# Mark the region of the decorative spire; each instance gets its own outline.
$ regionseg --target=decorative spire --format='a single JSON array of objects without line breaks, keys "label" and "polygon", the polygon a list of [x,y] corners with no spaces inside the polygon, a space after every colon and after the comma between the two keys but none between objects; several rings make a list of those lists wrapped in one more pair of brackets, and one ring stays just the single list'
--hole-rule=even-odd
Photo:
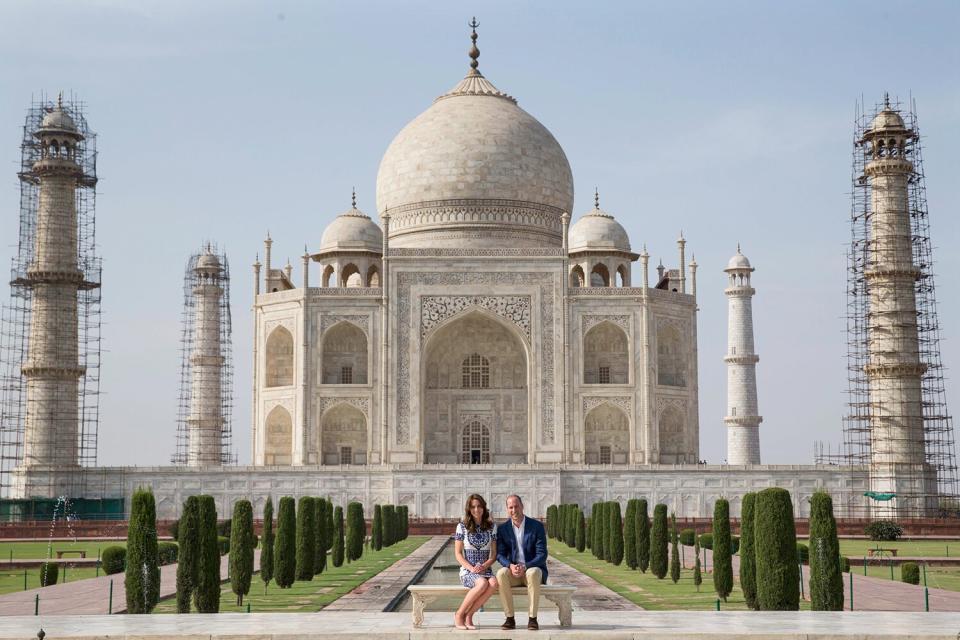
[{"label": "decorative spire", "polygon": [[886,109],[889,109],[890,107],[889,93],[885,91],[884,96],[884,105]]},{"label": "decorative spire", "polygon": [[63,91],[61,90],[58,95],[57,106],[58,110],[62,110],[63,106]]},{"label": "decorative spire", "polygon": [[356,194],[355,187],[352,187],[352,196],[351,201],[353,210],[354,209],[356,209]]},{"label": "decorative spire", "polygon": [[472,45],[468,54],[471,59],[470,67],[475,71],[478,69],[478,60],[480,52],[476,44],[478,36],[476,30],[479,25],[474,15],[472,20],[469,24],[472,30],[471,37]]},{"label": "decorative spire", "polygon": [[741,250],[741,246],[739,242],[737,244],[737,253],[741,255],[742,255]]},{"label": "decorative spire", "polygon": [[599,188],[595,187],[595,209],[600,209],[599,204],[599,198],[598,189]]}]

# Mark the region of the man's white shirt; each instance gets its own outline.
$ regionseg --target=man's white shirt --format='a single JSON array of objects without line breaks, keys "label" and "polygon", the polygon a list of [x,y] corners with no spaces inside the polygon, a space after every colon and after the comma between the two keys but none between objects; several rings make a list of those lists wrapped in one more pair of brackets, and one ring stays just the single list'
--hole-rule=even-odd
[{"label": "man's white shirt", "polygon": [[525,516],[519,527],[516,526],[511,519],[511,524],[517,543],[517,560],[516,564],[525,565],[526,563],[525,555],[523,549],[523,539],[525,523]]}]

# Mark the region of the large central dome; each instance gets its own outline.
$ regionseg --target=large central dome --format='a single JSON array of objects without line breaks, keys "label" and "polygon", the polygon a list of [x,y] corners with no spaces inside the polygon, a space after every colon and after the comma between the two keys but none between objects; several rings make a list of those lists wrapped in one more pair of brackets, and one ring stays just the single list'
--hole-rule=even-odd
[{"label": "large central dome", "polygon": [[432,106],[406,126],[391,143],[380,164],[377,180],[377,211],[390,214],[389,240],[392,247],[440,248],[561,247],[561,215],[573,209],[573,181],[569,163],[559,143],[543,125],[517,105],[516,100],[503,93],[474,68],[454,89],[436,99]]}]

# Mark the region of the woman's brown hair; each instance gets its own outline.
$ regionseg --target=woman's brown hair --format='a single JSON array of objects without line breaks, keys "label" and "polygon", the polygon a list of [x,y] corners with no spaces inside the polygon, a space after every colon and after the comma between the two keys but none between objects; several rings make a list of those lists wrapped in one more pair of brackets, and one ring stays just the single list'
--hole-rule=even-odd
[{"label": "woman's brown hair", "polygon": [[471,506],[473,501],[478,500],[483,509],[483,513],[480,526],[481,530],[493,529],[493,522],[486,502],[482,496],[478,494],[471,494],[467,499],[465,506],[465,514],[462,522],[468,532],[473,533],[476,531],[476,524],[471,514]]}]

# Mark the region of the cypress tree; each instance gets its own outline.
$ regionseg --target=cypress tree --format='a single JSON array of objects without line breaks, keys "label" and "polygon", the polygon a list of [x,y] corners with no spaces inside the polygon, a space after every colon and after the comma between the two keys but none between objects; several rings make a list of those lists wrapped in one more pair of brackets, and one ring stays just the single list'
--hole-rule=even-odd
[{"label": "cypress tree", "polygon": [[651,542],[650,533],[650,523],[648,513],[648,507],[646,499],[639,499],[636,510],[636,543],[637,565],[641,572],[646,572],[649,567]]},{"label": "cypress tree", "polygon": [[695,530],[694,545],[695,560],[694,567],[694,574],[693,579],[699,593],[700,587],[702,583],[702,576],[700,556],[700,548],[699,537]]},{"label": "cypress tree", "polygon": [[611,547],[608,560],[614,565],[618,565],[622,564],[624,555],[624,544],[622,522],[620,504],[617,500],[610,503],[610,513],[609,518]]},{"label": "cypress tree", "polygon": [[733,588],[732,549],[729,515],[729,502],[725,499],[721,498],[716,501],[713,523],[713,560],[714,564],[713,577],[715,589],[719,597],[726,601]]},{"label": "cypress tree", "polygon": [[288,588],[294,583],[296,575],[296,504],[293,497],[285,496],[280,498],[278,506],[277,529],[274,547],[274,580],[279,588]]},{"label": "cypress tree", "polygon": [[757,494],[754,508],[757,599],[758,610],[799,610],[799,570],[797,562],[796,535],[792,504],[789,492],[781,488],[767,488]]},{"label": "cypress tree", "polygon": [[185,502],[178,529],[178,555],[176,585],[177,593],[177,613],[190,613],[193,594],[197,581],[198,527],[198,518],[199,504],[197,496],[189,496]]},{"label": "cypress tree", "polygon": [[579,507],[578,505],[568,505],[568,509],[566,533],[566,539],[567,545],[571,548],[576,548],[576,535],[578,519]]},{"label": "cypress tree", "polygon": [[627,565],[631,569],[637,569],[637,531],[636,514],[638,499],[630,499],[627,503],[626,512],[624,518],[624,555]]},{"label": "cypress tree", "polygon": [[216,504],[214,498],[208,495],[200,495],[199,500],[199,531],[197,565],[197,584],[194,594],[194,603],[198,613],[218,613],[220,601],[220,570],[221,558],[218,540]]},{"label": "cypress tree", "polygon": [[592,554],[592,542],[591,519],[589,518],[585,518],[585,548],[590,549]]},{"label": "cypress tree", "polygon": [[335,534],[334,517],[334,507],[331,499],[327,498],[325,501],[325,506],[324,511],[326,520],[324,528],[324,548],[325,546],[324,558],[325,568],[329,563],[327,556],[333,547]]},{"label": "cypress tree", "polygon": [[843,587],[836,523],[833,512],[832,498],[825,491],[817,491],[811,499],[809,560],[811,608],[816,611],[842,611],[844,598]]},{"label": "cypress tree", "polygon": [[243,596],[249,593],[253,571],[254,559],[254,537],[252,504],[247,500],[240,500],[235,503],[231,521],[230,551],[229,555],[231,586],[232,590],[237,596],[237,605],[241,606],[243,602]]},{"label": "cypress tree", "polygon": [[577,551],[582,553],[584,551],[586,544],[586,535],[585,518],[583,513],[578,507],[577,512],[577,521],[576,544]]},{"label": "cypress tree", "polygon": [[599,510],[598,503],[593,503],[591,506],[591,513],[589,525],[589,531],[590,541],[589,546],[593,556],[599,558],[598,551],[599,551],[598,536],[597,532],[599,528],[599,524],[598,516]]},{"label": "cypress tree", "polygon": [[332,563],[334,567],[339,567],[343,565],[345,552],[343,507],[337,506],[334,512],[334,537],[332,557]]},{"label": "cypress tree", "polygon": [[265,593],[268,584],[273,579],[274,571],[274,543],[273,510],[272,498],[269,495],[264,505],[263,516],[263,529],[261,539],[261,548],[260,569],[261,579],[264,584]]},{"label": "cypress tree", "polygon": [[755,542],[755,507],[756,493],[750,492],[743,496],[741,508],[740,563],[739,573],[741,586],[747,606],[752,609],[757,609],[756,592],[757,594],[756,571]]},{"label": "cypress tree", "polygon": [[601,502],[598,504],[597,535],[597,557],[601,560],[606,560],[607,538],[608,525],[607,502]]},{"label": "cypress tree", "polygon": [[681,571],[678,544],[678,534],[675,513],[671,515],[671,525],[672,525],[671,540],[670,574],[672,581],[676,584],[679,580]]},{"label": "cypress tree", "polygon": [[326,501],[316,496],[313,500],[314,506],[314,560],[313,565],[314,571],[314,575],[318,575],[322,573],[326,567],[323,529],[325,521],[325,511]]},{"label": "cypress tree", "polygon": [[139,488],[133,493],[131,504],[131,515],[129,523],[126,560],[125,589],[127,612],[132,614],[151,613],[159,599],[160,577],[158,547],[156,527],[156,512],[154,496],[150,489]]},{"label": "cypress tree", "polygon": [[402,505],[403,519],[403,540],[407,539],[409,535],[409,505]]},{"label": "cypress tree", "polygon": [[380,504],[376,504],[374,507],[374,514],[372,526],[372,531],[371,535],[372,539],[372,547],[376,552],[382,549],[382,508]]},{"label": "cypress tree", "polygon": [[557,509],[556,504],[551,504],[547,509],[545,526],[547,535],[550,538],[556,538],[555,529],[556,529]]},{"label": "cypress tree", "polygon": [[394,505],[387,504],[389,505],[384,505],[382,515],[384,520],[383,527],[383,546],[386,547],[392,546],[396,541],[394,533],[395,519],[395,509]]},{"label": "cypress tree", "polygon": [[297,581],[311,581],[314,575],[315,550],[314,545],[315,535],[314,524],[314,509],[313,498],[309,496],[304,496],[297,501],[296,522],[296,533],[295,540],[296,550],[295,559],[296,565],[295,570]]},{"label": "cypress tree", "polygon": [[362,504],[358,502],[349,502],[347,509],[347,518],[346,557],[349,562],[360,559],[362,555],[366,529]]},{"label": "cypress tree", "polygon": [[667,532],[668,527],[667,520],[667,507],[663,504],[658,504],[654,507],[653,522],[650,539],[650,568],[653,575],[659,579],[663,579],[666,575],[668,570],[668,552],[667,547],[668,543]]}]

